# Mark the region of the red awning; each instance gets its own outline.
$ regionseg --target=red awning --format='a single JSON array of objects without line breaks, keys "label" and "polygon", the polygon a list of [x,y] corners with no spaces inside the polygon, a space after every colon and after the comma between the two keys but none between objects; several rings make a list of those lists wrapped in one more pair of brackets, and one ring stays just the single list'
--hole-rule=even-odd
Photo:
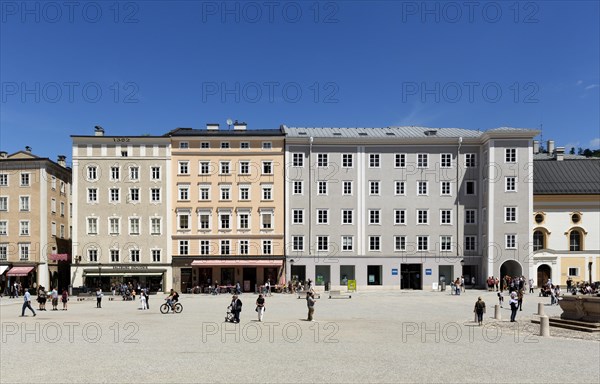
[{"label": "red awning", "polygon": [[49,260],[56,261],[67,261],[68,259],[68,254],[50,254],[49,256]]},{"label": "red awning", "polygon": [[26,276],[35,268],[33,267],[14,267],[8,271],[6,275],[9,276]]},{"label": "red awning", "polygon": [[234,259],[229,260],[194,260],[191,265],[194,266],[265,266],[280,267],[284,264],[282,260],[254,260]]}]

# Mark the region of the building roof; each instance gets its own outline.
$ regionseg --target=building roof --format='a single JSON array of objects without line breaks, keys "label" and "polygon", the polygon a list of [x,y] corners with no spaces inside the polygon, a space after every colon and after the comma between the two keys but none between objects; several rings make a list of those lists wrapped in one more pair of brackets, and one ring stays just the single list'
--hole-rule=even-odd
[{"label": "building roof", "polygon": [[374,128],[370,127],[290,127],[284,126],[283,128],[288,137],[308,137],[331,138],[339,137],[350,138],[423,138],[427,137],[450,138],[480,138],[486,133],[535,133],[536,131],[518,128],[507,128],[505,127],[492,129],[485,131],[460,128],[437,128],[410,126],[395,126]]},{"label": "building roof", "polygon": [[587,159],[583,160],[543,161],[538,160],[534,161],[533,177],[534,185],[534,195],[565,194],[600,194],[600,159]]},{"label": "building roof", "polygon": [[163,136],[178,137],[201,136],[224,136],[235,137],[258,136],[283,136],[286,134],[280,129],[256,129],[234,130],[225,130],[221,129],[215,130],[184,128],[177,128],[168,132]]},{"label": "building roof", "polygon": [[[552,160],[556,160],[556,159],[555,155],[547,153],[539,153],[535,154],[534,152],[533,159],[537,161],[541,160],[542,161],[546,160],[550,161]],[[568,154],[564,153],[564,159],[567,160],[583,160],[588,159],[586,156],[573,154],[575,155]]]}]

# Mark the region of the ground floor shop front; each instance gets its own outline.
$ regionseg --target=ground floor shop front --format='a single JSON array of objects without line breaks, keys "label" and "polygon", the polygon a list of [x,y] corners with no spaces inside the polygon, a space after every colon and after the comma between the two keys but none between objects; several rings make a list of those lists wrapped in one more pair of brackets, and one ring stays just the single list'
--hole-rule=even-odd
[{"label": "ground floor shop front", "polygon": [[105,292],[110,292],[113,286],[130,285],[135,289],[139,288],[147,288],[152,292],[161,292],[169,290],[171,286],[169,282],[171,266],[151,264],[153,265],[101,265],[97,266],[87,265],[76,265],[72,266],[71,271],[72,287],[75,293],[82,291],[94,291],[99,287]]},{"label": "ground floor shop front", "polygon": [[218,286],[225,290],[234,286],[239,283],[242,292],[255,292],[268,281],[273,286],[284,283],[283,257],[275,259],[199,259],[190,258],[173,260],[174,289],[184,293],[208,293],[210,287]]}]

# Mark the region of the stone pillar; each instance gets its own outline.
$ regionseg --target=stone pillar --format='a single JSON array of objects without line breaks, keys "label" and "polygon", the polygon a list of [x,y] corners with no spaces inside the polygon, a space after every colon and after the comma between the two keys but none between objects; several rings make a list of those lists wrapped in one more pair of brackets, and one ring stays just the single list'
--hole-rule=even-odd
[{"label": "stone pillar", "polygon": [[540,336],[545,337],[549,337],[550,335],[550,329],[549,320],[548,316],[540,316]]},{"label": "stone pillar", "polygon": [[538,303],[538,308],[537,315],[540,316],[544,316],[544,304],[542,303]]},{"label": "stone pillar", "polygon": [[498,304],[497,303],[494,307],[494,319],[499,320],[501,320],[501,316],[500,305]]}]

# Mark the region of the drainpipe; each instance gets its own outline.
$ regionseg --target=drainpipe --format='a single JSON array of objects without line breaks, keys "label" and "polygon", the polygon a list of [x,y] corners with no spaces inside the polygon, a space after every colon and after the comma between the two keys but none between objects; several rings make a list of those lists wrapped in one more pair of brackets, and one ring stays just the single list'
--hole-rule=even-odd
[{"label": "drainpipe", "polygon": [[[460,254],[460,250],[459,243],[460,245],[459,228],[459,216],[460,194],[460,151],[463,139],[461,136],[458,140],[457,155],[457,165],[456,190],[456,223],[455,221],[456,229],[456,254],[458,259],[461,258]],[[463,274],[462,267],[461,269],[461,275]]]},{"label": "drainpipe", "polygon": [[308,163],[309,167],[308,178],[308,190],[309,192],[308,211],[309,239],[308,238],[309,245],[308,243],[309,251],[309,257],[312,257],[312,147],[314,139],[312,136],[309,139],[309,154]]}]

